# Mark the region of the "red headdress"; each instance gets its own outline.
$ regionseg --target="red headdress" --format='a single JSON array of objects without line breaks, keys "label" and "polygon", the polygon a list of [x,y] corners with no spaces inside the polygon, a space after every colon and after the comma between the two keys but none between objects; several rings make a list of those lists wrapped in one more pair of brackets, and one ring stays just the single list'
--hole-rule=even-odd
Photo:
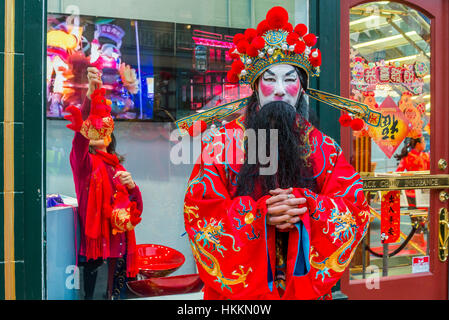
[{"label": "red headdress", "polygon": [[[250,85],[254,90],[254,85],[259,76],[272,66],[280,64],[288,64],[300,68],[306,72],[308,78],[319,76],[322,59],[320,50],[316,48],[317,38],[315,34],[308,32],[307,26],[301,23],[294,26],[289,22],[288,12],[280,6],[275,6],[268,11],[265,19],[258,24],[256,28],[248,28],[242,33],[236,34],[233,39],[234,47],[229,50],[227,54],[233,61],[227,75],[227,80],[232,83],[238,83],[242,85]],[[354,122],[354,130],[363,127],[363,121],[372,126],[379,126],[382,115],[363,103],[332,94],[313,89],[307,87],[306,92],[309,97],[332,106],[363,120]],[[247,106],[250,97],[235,101],[186,117],[175,122],[181,134],[188,133],[193,136],[205,130],[208,124],[228,117]]]},{"label": "red headdress", "polygon": [[306,72],[308,76],[319,76],[321,61],[321,53],[319,49],[313,48],[317,42],[317,37],[312,33],[308,33],[308,29],[306,25],[302,24],[298,24],[293,28],[292,24],[288,22],[288,13],[284,8],[277,6],[269,10],[266,15],[266,19],[259,23],[256,29],[252,28],[246,29],[244,33],[235,34],[233,41],[236,47],[231,48],[227,55],[233,59],[230,72],[229,70],[227,76],[229,82],[238,82],[243,85],[248,84],[253,86],[258,77],[266,70],[274,65],[281,64],[289,64],[301,68]]}]

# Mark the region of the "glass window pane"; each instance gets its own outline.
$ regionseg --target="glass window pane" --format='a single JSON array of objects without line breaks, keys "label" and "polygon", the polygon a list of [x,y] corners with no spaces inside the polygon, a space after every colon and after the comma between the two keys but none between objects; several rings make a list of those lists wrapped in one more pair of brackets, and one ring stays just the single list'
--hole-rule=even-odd
[{"label": "glass window pane", "polygon": [[[188,238],[185,234],[183,215],[184,196],[187,182],[197,155],[190,140],[183,140],[184,148],[190,151],[188,163],[174,163],[170,156],[177,142],[171,139],[175,120],[215,106],[251,95],[249,90],[226,82],[226,75],[232,60],[225,54],[232,44],[233,36],[263,19],[269,9],[276,5],[283,5],[290,14],[292,24],[307,22],[308,0],[297,0],[288,2],[267,0],[221,0],[217,1],[199,0],[188,1],[174,0],[157,1],[151,0],[120,1],[114,0],[49,0],[47,22],[47,167],[46,192],[56,199],[60,194],[67,203],[68,197],[77,200],[70,158],[74,133],[65,127],[69,123],[63,118],[69,105],[81,106],[86,96],[88,80],[86,71],[88,66],[94,66],[102,70],[102,79],[107,98],[111,100],[112,114],[115,120],[114,134],[117,140],[117,153],[125,157],[124,167],[129,171],[142,193],[143,205],[142,222],[135,228],[137,244],[157,244],[176,249],[185,256],[185,262],[168,276],[193,274],[197,272]],[[66,287],[66,267],[75,264],[75,221],[71,209],[49,208],[47,212],[47,226],[60,222],[56,229],[47,230],[47,269],[50,274],[61,274],[59,278],[49,277],[47,283],[48,298],[61,299],[82,299],[85,281],[81,272],[77,291]],[[99,269],[95,298],[102,299],[106,288],[108,266],[104,264]],[[61,256],[59,243],[63,243],[67,254]],[[63,242],[57,237],[65,237]],[[65,220],[56,220],[64,216]]]},{"label": "glass window pane", "polygon": [[[369,2],[350,9],[351,78],[350,89],[351,98],[364,103],[374,110],[381,112],[383,117],[379,127],[366,126],[362,131],[353,131],[354,166],[365,177],[381,177],[390,178],[428,174],[430,167],[430,114],[431,110],[430,87],[430,20],[423,14],[403,4],[387,1]],[[397,189],[399,215],[389,217],[401,227],[396,241],[389,241],[388,236],[392,237],[394,232],[385,228],[388,222],[385,218],[390,213],[383,207],[384,195],[381,191],[367,192],[367,197],[373,210],[370,231],[352,264],[351,279],[365,278],[369,273],[369,266],[379,271],[382,276],[419,272],[417,268],[413,268],[414,258],[428,255],[427,237],[428,233],[429,191],[424,189],[402,190]]]}]

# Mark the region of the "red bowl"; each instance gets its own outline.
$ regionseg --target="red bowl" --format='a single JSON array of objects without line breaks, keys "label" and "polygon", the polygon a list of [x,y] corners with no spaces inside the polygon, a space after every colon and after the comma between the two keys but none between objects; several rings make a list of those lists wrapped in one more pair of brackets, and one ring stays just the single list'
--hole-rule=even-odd
[{"label": "red bowl", "polygon": [[140,272],[145,278],[160,277],[164,277],[174,272],[185,262],[185,258],[183,254],[176,250],[162,245],[152,244],[142,244],[137,246],[137,261]]},{"label": "red bowl", "polygon": [[203,286],[203,283],[198,274],[191,274],[187,275],[181,275],[168,277],[154,278],[127,282],[128,289],[137,296],[142,297],[147,297],[167,295],[182,294],[197,292],[201,290]]}]

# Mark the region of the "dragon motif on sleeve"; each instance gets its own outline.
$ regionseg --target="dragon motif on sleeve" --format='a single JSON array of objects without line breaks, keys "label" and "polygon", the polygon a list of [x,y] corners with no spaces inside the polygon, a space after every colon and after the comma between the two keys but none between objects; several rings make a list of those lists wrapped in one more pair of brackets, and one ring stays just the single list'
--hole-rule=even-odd
[{"label": "dragon motif on sleeve", "polygon": [[239,247],[235,248],[235,240],[233,236],[224,232],[223,222],[210,218],[209,224],[205,219],[197,221],[198,232],[193,227],[192,229],[195,233],[193,238],[190,242],[193,254],[196,260],[209,275],[217,278],[215,281],[221,284],[221,289],[225,288],[232,292],[230,286],[242,283],[244,287],[247,287],[246,280],[247,276],[253,270],[249,268],[245,271],[244,266],[240,265],[239,270],[235,270],[231,273],[234,278],[226,277],[222,271],[218,260],[211,252],[217,251],[223,258],[223,251],[227,251],[228,249],[222,245],[222,241],[220,241],[222,237],[228,237],[232,239],[232,250],[236,252],[240,251]]},{"label": "dragon motif on sleeve", "polygon": [[[350,211],[346,209],[346,212],[339,212],[338,207],[333,200],[334,204],[334,208],[327,222],[334,226],[334,232],[331,234],[334,239],[334,243],[338,240],[344,243],[337,250],[323,260],[319,262],[315,260],[319,255],[319,253],[315,251],[313,247],[311,248],[310,265],[318,270],[317,277],[321,275],[323,280],[326,275],[330,277],[329,271],[331,270],[337,273],[340,273],[344,271],[350,262],[355,251],[354,249],[346,260],[342,260],[342,258],[349,249],[357,247],[358,243],[353,246],[355,242],[357,230],[357,225]],[[327,230],[329,232],[329,224]],[[328,232],[322,230],[326,233]],[[365,235],[366,230],[364,230]]]}]

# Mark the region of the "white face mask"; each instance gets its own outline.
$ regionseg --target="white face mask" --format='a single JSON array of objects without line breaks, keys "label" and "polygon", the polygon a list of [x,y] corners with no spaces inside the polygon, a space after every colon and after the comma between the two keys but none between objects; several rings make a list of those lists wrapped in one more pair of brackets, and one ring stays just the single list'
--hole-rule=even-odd
[{"label": "white face mask", "polygon": [[276,65],[265,71],[260,78],[258,89],[257,88],[261,108],[269,102],[278,101],[283,101],[294,107],[296,104],[301,92],[301,83],[298,74],[293,66],[286,64],[279,64],[281,65]]}]

